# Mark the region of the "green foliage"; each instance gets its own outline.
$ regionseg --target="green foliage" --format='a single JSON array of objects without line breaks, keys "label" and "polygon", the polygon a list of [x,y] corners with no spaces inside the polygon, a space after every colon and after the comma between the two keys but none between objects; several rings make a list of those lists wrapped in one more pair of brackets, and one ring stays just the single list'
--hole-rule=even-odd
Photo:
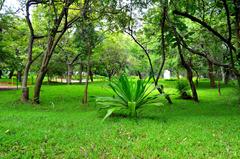
[{"label": "green foliage", "polygon": [[189,92],[188,94],[189,90],[189,86],[186,80],[178,80],[176,86],[176,88],[178,92],[181,97],[181,98],[185,98],[185,96],[188,96]]},{"label": "green foliage", "polygon": [[118,80],[114,81],[112,81],[109,85],[112,89],[117,97],[100,97],[96,99],[96,102],[100,109],[105,109],[107,110],[107,114],[105,116],[103,120],[107,118],[113,113],[117,111],[125,111],[131,117],[136,117],[138,112],[148,106],[159,106],[163,105],[161,104],[159,99],[159,95],[153,95],[151,94],[155,88],[151,89],[151,86],[148,81],[143,80],[139,80],[135,81],[128,79],[128,77],[124,75],[122,75]]}]

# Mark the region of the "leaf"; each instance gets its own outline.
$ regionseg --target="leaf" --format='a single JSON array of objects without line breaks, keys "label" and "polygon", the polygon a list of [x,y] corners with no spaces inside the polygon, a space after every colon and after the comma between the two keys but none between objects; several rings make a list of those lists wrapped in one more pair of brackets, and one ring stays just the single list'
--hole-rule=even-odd
[{"label": "leaf", "polygon": [[109,108],[105,116],[102,121],[103,121],[111,115],[114,111],[119,110],[119,108],[111,108],[110,110]]}]

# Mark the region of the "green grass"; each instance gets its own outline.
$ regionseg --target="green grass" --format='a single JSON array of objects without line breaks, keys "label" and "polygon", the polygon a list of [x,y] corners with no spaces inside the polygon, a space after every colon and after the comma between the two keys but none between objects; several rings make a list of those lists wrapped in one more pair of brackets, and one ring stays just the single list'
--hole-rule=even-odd
[{"label": "green grass", "polygon": [[[18,99],[20,95],[20,91],[0,91],[0,158],[43,158],[205,158],[240,158],[240,109],[238,103],[238,95],[235,89],[229,86],[222,89],[222,96],[218,96],[217,90],[208,88],[208,81],[201,81],[198,90],[200,103],[178,99],[175,87],[175,81],[160,81],[165,85],[166,91],[172,94],[174,105],[168,105],[164,99],[162,99],[165,104],[161,110],[150,108],[144,112],[140,118],[136,119],[123,118],[115,116],[108,119],[104,122],[101,122],[102,118],[101,113],[98,113],[93,102],[88,106],[84,106],[80,104],[84,86],[74,85],[47,85],[43,86],[41,99],[42,103],[40,105],[22,104]],[[89,92],[91,96],[108,96],[113,94],[105,83],[99,82],[90,85]]]}]

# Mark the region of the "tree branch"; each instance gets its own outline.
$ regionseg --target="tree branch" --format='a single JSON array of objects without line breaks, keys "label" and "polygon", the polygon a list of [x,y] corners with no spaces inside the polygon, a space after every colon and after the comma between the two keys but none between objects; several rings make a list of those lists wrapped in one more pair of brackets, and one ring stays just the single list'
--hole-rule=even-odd
[{"label": "tree branch", "polygon": [[230,42],[218,32],[215,30],[205,22],[191,15],[186,12],[181,12],[177,10],[174,10],[173,13],[177,15],[185,17],[193,21],[193,22],[197,22],[198,23],[205,28],[211,32],[216,36],[230,47],[235,51],[236,51],[235,47],[230,43],[232,42]]}]

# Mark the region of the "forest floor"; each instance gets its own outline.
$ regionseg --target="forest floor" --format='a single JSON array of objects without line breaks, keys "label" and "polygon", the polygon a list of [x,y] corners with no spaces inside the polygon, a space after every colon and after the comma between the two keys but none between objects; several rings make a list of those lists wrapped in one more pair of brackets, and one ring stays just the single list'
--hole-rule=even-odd
[{"label": "forest floor", "polygon": [[[222,88],[222,95],[218,96],[217,89],[210,89],[208,81],[200,81],[198,89],[200,104],[189,100],[182,100],[177,97],[177,93],[175,89],[175,81],[160,81],[166,88],[166,92],[170,93],[174,104],[170,105],[163,99],[164,106],[160,109],[153,108],[146,110],[138,119],[133,119],[118,117],[111,117],[102,123],[102,114],[98,112],[93,101],[88,105],[81,105],[81,100],[84,89],[84,85],[43,85],[40,105],[24,104],[19,101],[21,90],[0,91],[0,158],[108,158],[199,158],[240,158],[240,109],[238,99],[239,95],[234,87],[229,85]],[[89,90],[90,96],[108,96],[112,94],[106,83],[98,82],[90,83]],[[34,89],[30,88],[31,94]]]}]

